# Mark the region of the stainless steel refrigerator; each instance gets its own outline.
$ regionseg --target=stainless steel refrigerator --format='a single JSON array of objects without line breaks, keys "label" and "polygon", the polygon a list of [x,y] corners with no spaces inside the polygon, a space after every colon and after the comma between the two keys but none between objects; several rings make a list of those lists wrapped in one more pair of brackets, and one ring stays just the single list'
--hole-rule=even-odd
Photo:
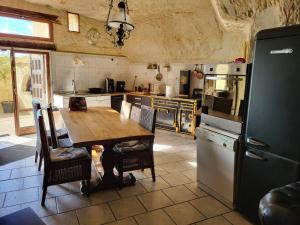
[{"label": "stainless steel refrigerator", "polygon": [[239,211],[245,216],[254,222],[258,224],[258,208],[260,199],[270,190],[300,180],[299,174],[300,164],[300,26],[287,27],[265,30],[258,33],[255,46],[254,57],[249,93],[246,125],[244,139],[245,144],[241,158],[239,182]]}]

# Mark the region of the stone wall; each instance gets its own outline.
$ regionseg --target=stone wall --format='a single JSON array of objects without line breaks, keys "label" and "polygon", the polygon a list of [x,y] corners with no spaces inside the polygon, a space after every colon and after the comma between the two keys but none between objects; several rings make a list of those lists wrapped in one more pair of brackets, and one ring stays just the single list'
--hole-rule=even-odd
[{"label": "stone wall", "polygon": [[[213,6],[215,10],[218,20],[220,24],[225,30],[230,31],[235,31],[239,30],[243,32],[248,36],[246,41],[249,49],[252,49],[255,37],[258,31],[271,28],[299,24],[300,22],[300,0],[250,0],[246,1],[242,0],[211,0]],[[248,58],[251,58],[251,51],[248,51]]]},{"label": "stone wall", "polygon": [[[104,28],[104,23],[94,19],[89,18],[84,16],[80,16],[80,33],[68,32],[67,21],[67,12],[62,10],[58,10],[54,9],[49,6],[45,6],[36,4],[29,3],[25,1],[21,0],[0,0],[0,5],[28,10],[50,14],[57,15],[59,20],[61,24],[54,24],[54,41],[56,45],[58,51],[75,52],[89,53],[94,54],[117,55],[121,55],[121,49],[115,48],[105,33]],[[86,37],[87,32],[91,27],[97,28],[101,34],[101,41],[95,46],[88,44]]]}]

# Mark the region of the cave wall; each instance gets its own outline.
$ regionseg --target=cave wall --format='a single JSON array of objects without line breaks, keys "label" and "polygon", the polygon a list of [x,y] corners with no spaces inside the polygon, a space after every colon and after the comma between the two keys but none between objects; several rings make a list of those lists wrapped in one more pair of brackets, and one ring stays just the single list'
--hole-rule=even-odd
[{"label": "cave wall", "polygon": [[[54,24],[54,42],[57,48],[57,51],[72,52],[76,52],[96,54],[113,55],[121,56],[121,49],[115,48],[105,33],[104,28],[104,23],[97,20],[80,15],[80,33],[68,32],[67,19],[67,13],[66,11],[54,9],[49,6],[42,5],[29,3],[25,1],[21,0],[0,0],[0,5],[33,11],[56,15],[61,24]],[[86,36],[87,31],[93,27],[97,28],[101,34],[101,41],[95,46],[88,44]]]},{"label": "cave wall", "polygon": [[235,31],[239,30],[243,32],[247,35],[247,39],[248,53],[247,58],[251,61],[252,55],[252,51],[256,34],[261,30],[266,29],[277,27],[294,25],[300,23],[300,0],[250,0],[246,1],[242,0],[211,0],[213,6],[215,10],[217,18],[220,24],[225,30],[230,31]]},{"label": "cave wall", "polygon": [[126,41],[123,51],[124,55],[128,56],[129,60],[134,63],[148,63],[152,62],[161,63],[202,63],[226,61],[231,61],[238,57],[243,57],[245,54],[245,41],[247,36],[244,33],[237,30],[229,32],[222,27],[217,20],[215,12],[210,0],[204,0],[200,1],[188,0],[183,3],[182,1],[174,0],[172,5],[182,5],[182,9],[177,11],[175,9],[167,10],[156,17],[146,18],[137,18],[134,20],[136,27],[129,40]]}]

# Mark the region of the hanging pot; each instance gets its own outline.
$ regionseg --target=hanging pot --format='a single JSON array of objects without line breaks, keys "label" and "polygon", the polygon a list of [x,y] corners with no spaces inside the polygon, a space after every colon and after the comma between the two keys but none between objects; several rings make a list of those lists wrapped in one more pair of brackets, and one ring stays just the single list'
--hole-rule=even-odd
[{"label": "hanging pot", "polygon": [[157,81],[161,81],[163,78],[163,76],[161,72],[160,71],[160,66],[158,66],[158,73],[155,78],[156,78]]}]

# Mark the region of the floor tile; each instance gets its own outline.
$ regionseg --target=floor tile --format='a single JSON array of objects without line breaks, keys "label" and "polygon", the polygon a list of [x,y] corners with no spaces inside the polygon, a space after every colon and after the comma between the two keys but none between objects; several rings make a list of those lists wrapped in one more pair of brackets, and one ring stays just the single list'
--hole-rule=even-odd
[{"label": "floor tile", "polygon": [[169,173],[180,172],[187,170],[185,169],[187,168],[180,163],[178,162],[175,162],[171,163],[161,164],[160,167]]},{"label": "floor tile", "polygon": [[110,202],[109,204],[115,216],[118,220],[128,217],[143,213],[145,210],[141,203],[138,201],[136,197],[129,197],[131,198],[126,198]]},{"label": "floor tile", "polygon": [[178,203],[191,200],[196,199],[198,196],[192,192],[186,187],[182,185],[180,186],[173,187],[166,189],[163,190],[163,191],[173,202]]},{"label": "floor tile", "polygon": [[192,170],[187,170],[182,172],[182,174],[189,178],[191,180],[195,182],[197,181],[197,174],[196,169],[190,169]]},{"label": "floor tile", "polygon": [[199,188],[197,183],[188,183],[190,184],[185,184],[185,186],[199,197],[203,197],[209,195],[201,189]]},{"label": "floor tile", "polygon": [[166,213],[162,210],[157,210],[150,212],[136,216],[135,217],[135,218],[139,225],[175,225],[175,224]]},{"label": "floor tile", "polygon": [[205,219],[204,215],[203,215],[189,203],[185,202],[186,203],[181,203],[164,209],[169,216],[174,220],[177,225],[185,225],[193,223],[195,223],[204,219]]},{"label": "floor tile", "polygon": [[16,205],[24,203],[36,201],[39,199],[38,194],[38,188],[31,188],[29,189],[25,189],[17,191],[9,192],[6,195],[5,201],[4,204],[5,207],[10,206]]},{"label": "floor tile", "polygon": [[231,224],[236,225],[249,225],[253,224],[248,221],[237,212],[229,212],[231,213],[224,214],[223,217],[225,217]]},{"label": "floor tile", "polygon": [[91,204],[92,205],[104,203],[111,201],[120,199],[120,197],[117,192],[118,191],[112,190],[106,190],[104,191],[100,191],[95,193],[91,193],[89,197],[89,201]]},{"label": "floor tile", "polygon": [[141,194],[146,193],[147,191],[140,183],[136,183],[136,185],[132,186],[125,187],[118,191],[119,195],[123,198]]},{"label": "floor tile", "polygon": [[189,178],[185,176],[181,173],[173,173],[169,174],[163,175],[161,177],[168,183],[172,186],[180,185],[183,184],[190,183],[193,181],[189,179]]},{"label": "floor tile", "polygon": [[55,198],[51,198],[46,200],[45,205],[44,207],[41,207],[41,201],[37,201],[29,203],[23,204],[21,206],[22,208],[26,208],[28,207],[32,208],[39,217],[43,217],[55,214],[57,214],[57,209],[56,202]]},{"label": "floor tile", "polygon": [[43,172],[38,171],[38,168],[35,166],[32,167],[18,168],[12,170],[11,177],[11,179],[13,179],[25,177],[37,175],[41,174]]},{"label": "floor tile", "polygon": [[89,206],[89,203],[88,198],[79,194],[69,194],[71,195],[67,195],[61,196],[56,198],[58,211],[60,213],[73,210],[76,209],[78,209]]},{"label": "floor tile", "polygon": [[23,185],[24,179],[22,178],[18,179],[16,179],[1,181],[0,184],[0,193],[11,191],[14,191],[19,190],[23,188]]},{"label": "floor tile", "polygon": [[76,212],[80,225],[97,225],[106,223],[114,221],[115,219],[112,213],[107,204],[100,204],[102,205],[89,206],[91,207],[84,208],[77,210],[76,211]]},{"label": "floor tile", "polygon": [[26,163],[25,165],[25,160],[18,160],[20,161],[16,161],[2,166],[0,166],[0,170],[5,170],[17,168],[25,167]]},{"label": "floor tile", "polygon": [[38,176],[34,176],[26,177],[24,179],[24,188],[28,188],[42,186],[43,182],[43,175],[36,175]]},{"label": "floor tile", "polygon": [[161,191],[154,191],[156,192],[152,192],[144,194],[138,196],[138,198],[142,203],[148,211],[149,211],[165,207],[173,205],[173,202]]},{"label": "floor tile", "polygon": [[[64,186],[60,185],[55,185],[53,186],[49,186],[47,190],[47,193],[46,198],[50,198],[57,197],[65,195],[67,195],[71,194],[68,188]],[[42,192],[42,187],[39,187],[39,196],[41,200]]]},{"label": "floor tile", "polygon": [[120,220],[110,223],[106,224],[107,225],[137,225],[137,224],[133,218],[131,217],[129,218],[128,218]]},{"label": "floor tile", "polygon": [[5,197],[5,193],[1,193],[0,196],[0,208],[4,206],[3,205]]},{"label": "floor tile", "polygon": [[0,208],[0,217],[13,213],[22,209],[21,206],[22,205],[16,205],[14,206],[2,208]]},{"label": "floor tile", "polygon": [[231,210],[217,200],[209,196],[207,197],[205,197],[190,201],[191,204],[195,207],[208,218],[213,217],[218,215],[223,214],[227,212],[230,212]]},{"label": "floor tile", "polygon": [[153,183],[152,178],[144,179],[139,181],[139,183],[141,183],[147,191],[153,191],[162,189],[170,187],[170,185],[164,180],[160,177],[156,177],[156,181],[154,182]]},{"label": "floor tile", "polygon": [[212,218],[211,218],[198,223],[195,225],[230,225],[232,224],[228,222],[224,217],[220,216]]},{"label": "floor tile", "polygon": [[43,222],[47,225],[79,225],[75,211],[71,211],[73,212],[64,213],[51,216],[42,218]]},{"label": "floor tile", "polygon": [[0,170],[0,181],[6,180],[10,178],[11,170]]}]

